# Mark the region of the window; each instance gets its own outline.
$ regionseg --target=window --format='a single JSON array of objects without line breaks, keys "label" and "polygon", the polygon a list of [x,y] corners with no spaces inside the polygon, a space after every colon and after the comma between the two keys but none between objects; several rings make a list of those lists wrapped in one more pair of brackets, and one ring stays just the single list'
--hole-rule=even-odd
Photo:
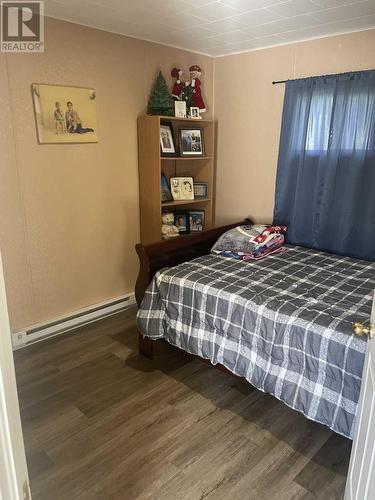
[{"label": "window", "polygon": [[[310,152],[327,152],[333,138],[337,146],[342,151],[352,152],[354,150],[359,150],[374,149],[374,132],[372,135],[369,128],[372,120],[370,110],[374,109],[375,91],[371,94],[364,92],[353,93],[349,98],[339,93],[335,98],[343,102],[337,102],[335,108],[340,108],[340,114],[334,115],[334,89],[323,92],[321,91],[313,93],[310,106],[306,139],[306,150]],[[341,135],[338,137],[334,137],[335,133]],[[345,109],[345,114],[342,113],[342,109]]]},{"label": "window", "polygon": [[326,151],[328,148],[330,135],[332,115],[334,93],[332,91],[328,92],[313,93],[311,100],[308,123],[306,142],[306,149],[309,151]]}]

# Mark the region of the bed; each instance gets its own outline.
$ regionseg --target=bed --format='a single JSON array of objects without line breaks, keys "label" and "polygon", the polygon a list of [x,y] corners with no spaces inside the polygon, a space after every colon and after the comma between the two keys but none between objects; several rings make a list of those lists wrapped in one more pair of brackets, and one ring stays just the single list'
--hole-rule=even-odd
[{"label": "bed", "polygon": [[273,255],[259,261],[247,262],[210,254],[209,250],[216,237],[233,225],[213,230],[212,234],[193,235],[178,241],[136,247],[141,259],[141,270],[137,285],[137,299],[139,306],[137,322],[140,333],[140,351],[150,356],[154,340],[163,339],[177,347],[225,368],[236,375],[244,378],[258,389],[273,395],[308,418],[325,425],[340,434],[352,439],[367,340],[352,335],[352,325],[354,321],[367,322],[370,316],[375,270],[375,263],[331,254],[296,246],[288,246],[284,253]]}]

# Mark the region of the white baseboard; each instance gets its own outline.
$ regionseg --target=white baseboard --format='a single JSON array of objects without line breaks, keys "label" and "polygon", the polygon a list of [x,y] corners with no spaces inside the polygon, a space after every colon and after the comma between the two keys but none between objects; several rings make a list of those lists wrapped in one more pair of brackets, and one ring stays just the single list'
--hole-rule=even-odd
[{"label": "white baseboard", "polygon": [[12,333],[12,339],[13,351],[30,345],[73,330],[88,324],[123,311],[135,305],[135,298],[134,293],[130,293],[123,296],[98,304],[76,311],[72,313],[48,322],[33,325],[27,329],[22,331]]}]

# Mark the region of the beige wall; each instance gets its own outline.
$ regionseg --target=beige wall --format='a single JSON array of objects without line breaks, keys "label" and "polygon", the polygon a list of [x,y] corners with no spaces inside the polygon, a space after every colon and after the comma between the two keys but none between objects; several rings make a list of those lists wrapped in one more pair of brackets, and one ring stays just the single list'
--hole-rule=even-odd
[{"label": "beige wall", "polygon": [[[185,68],[198,63],[204,70],[204,94],[211,110],[213,99],[213,59],[52,19],[46,19],[46,53],[34,55],[0,55],[0,152],[0,237],[12,330],[17,330],[132,291],[138,269],[134,246],[139,238],[139,221],[136,122],[137,116],[145,107],[148,95],[157,70],[162,69],[169,82],[169,70],[175,65]],[[37,145],[30,87],[32,82],[92,87],[96,88],[99,144]]]},{"label": "beige wall", "polygon": [[215,117],[218,121],[216,222],[220,223],[240,219],[250,214],[254,216],[255,220],[267,222],[272,220],[274,200],[274,191],[284,89],[284,84],[272,86],[271,81],[356,70],[371,69],[375,68],[375,30],[362,32],[283,46],[215,59]]},{"label": "beige wall", "polygon": [[[3,257],[12,331],[17,330],[132,291],[138,268],[134,247],[139,237],[138,179],[137,168],[136,117],[145,108],[149,91],[158,69],[162,69],[169,82],[170,67],[198,64],[204,68],[204,94],[211,112],[215,94],[215,117],[218,121],[216,210],[218,223],[235,220],[251,214],[258,220],[268,221],[272,218],[274,191],[284,85],[271,86],[272,80],[373,68],[375,64],[375,30],[257,51],[239,55],[213,59],[183,51],[54,20],[46,19],[46,50],[45,54],[0,56],[0,103],[2,114],[0,122],[0,243]],[[93,87],[97,90],[99,144],[37,145],[30,87],[32,82]]]}]

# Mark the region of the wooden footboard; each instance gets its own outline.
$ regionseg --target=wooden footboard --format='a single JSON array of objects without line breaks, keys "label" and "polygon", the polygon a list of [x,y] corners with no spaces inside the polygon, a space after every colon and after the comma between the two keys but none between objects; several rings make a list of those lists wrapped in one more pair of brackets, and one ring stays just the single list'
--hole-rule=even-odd
[{"label": "wooden footboard", "polygon": [[[215,228],[198,233],[191,234],[181,237],[152,244],[145,245],[139,244],[135,246],[140,262],[140,268],[135,289],[135,294],[138,307],[140,306],[146,290],[158,270],[167,267],[171,267],[207,254],[209,254],[210,250],[218,238],[225,232],[237,226],[252,223],[251,219],[245,219],[243,221]],[[139,342],[139,353],[151,359],[153,356],[153,341],[147,337],[143,337],[140,333]]]}]

